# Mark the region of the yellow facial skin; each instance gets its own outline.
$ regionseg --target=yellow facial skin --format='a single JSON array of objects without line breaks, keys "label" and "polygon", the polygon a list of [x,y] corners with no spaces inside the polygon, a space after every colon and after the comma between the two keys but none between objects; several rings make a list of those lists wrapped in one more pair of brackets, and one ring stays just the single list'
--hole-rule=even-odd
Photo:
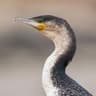
[{"label": "yellow facial skin", "polygon": [[39,23],[36,27],[37,29],[41,31],[45,29],[46,25],[46,24],[42,22],[43,23]]}]

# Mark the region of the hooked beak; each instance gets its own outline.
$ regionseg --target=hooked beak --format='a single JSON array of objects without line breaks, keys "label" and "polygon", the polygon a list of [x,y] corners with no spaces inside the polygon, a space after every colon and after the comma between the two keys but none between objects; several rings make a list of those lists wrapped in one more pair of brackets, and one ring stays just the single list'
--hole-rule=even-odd
[{"label": "hooked beak", "polygon": [[27,18],[15,18],[15,22],[18,22],[16,21],[21,22],[22,22],[26,24],[30,25],[35,28],[39,30],[43,30],[45,27],[46,26],[45,23],[39,23],[33,19],[34,20]]}]

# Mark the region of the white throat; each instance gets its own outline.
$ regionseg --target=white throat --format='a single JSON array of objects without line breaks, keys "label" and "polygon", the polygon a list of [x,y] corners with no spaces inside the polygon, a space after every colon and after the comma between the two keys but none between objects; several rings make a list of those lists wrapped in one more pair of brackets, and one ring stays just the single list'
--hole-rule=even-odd
[{"label": "white throat", "polygon": [[65,53],[66,55],[66,52],[70,44],[71,40],[66,30],[65,31],[61,33],[61,35],[56,37],[53,41],[55,45],[55,49],[52,54],[48,57],[44,65],[43,73],[42,76],[42,80],[43,86],[47,96],[58,96],[57,93],[59,92],[57,92],[59,89],[55,87],[54,86],[52,83],[51,74],[51,70],[55,65],[56,61],[60,56],[61,55]]}]

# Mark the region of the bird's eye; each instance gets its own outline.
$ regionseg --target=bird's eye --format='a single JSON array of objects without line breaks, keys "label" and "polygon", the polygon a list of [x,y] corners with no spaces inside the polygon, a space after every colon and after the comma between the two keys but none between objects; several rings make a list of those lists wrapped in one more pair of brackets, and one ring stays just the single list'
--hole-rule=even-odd
[{"label": "bird's eye", "polygon": [[41,18],[37,21],[40,23],[44,21],[44,18]]}]

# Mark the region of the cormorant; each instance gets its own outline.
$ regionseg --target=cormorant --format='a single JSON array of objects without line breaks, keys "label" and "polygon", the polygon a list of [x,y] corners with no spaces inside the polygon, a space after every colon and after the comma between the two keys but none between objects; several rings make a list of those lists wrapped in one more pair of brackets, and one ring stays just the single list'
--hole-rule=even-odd
[{"label": "cormorant", "polygon": [[91,94],[81,86],[74,80],[67,75],[65,71],[68,64],[72,59],[74,55],[76,48],[76,40],[75,35],[71,27],[66,20],[63,19],[55,16],[49,15],[42,15],[44,16],[40,16],[29,18],[19,18],[15,19],[18,20],[32,26],[33,27],[41,32],[41,34],[42,34],[52,40],[54,44],[55,48],[55,49],[51,55],[49,56],[44,65],[44,67],[42,77],[42,81],[45,92],[47,96],[92,96],[92,94]]}]

